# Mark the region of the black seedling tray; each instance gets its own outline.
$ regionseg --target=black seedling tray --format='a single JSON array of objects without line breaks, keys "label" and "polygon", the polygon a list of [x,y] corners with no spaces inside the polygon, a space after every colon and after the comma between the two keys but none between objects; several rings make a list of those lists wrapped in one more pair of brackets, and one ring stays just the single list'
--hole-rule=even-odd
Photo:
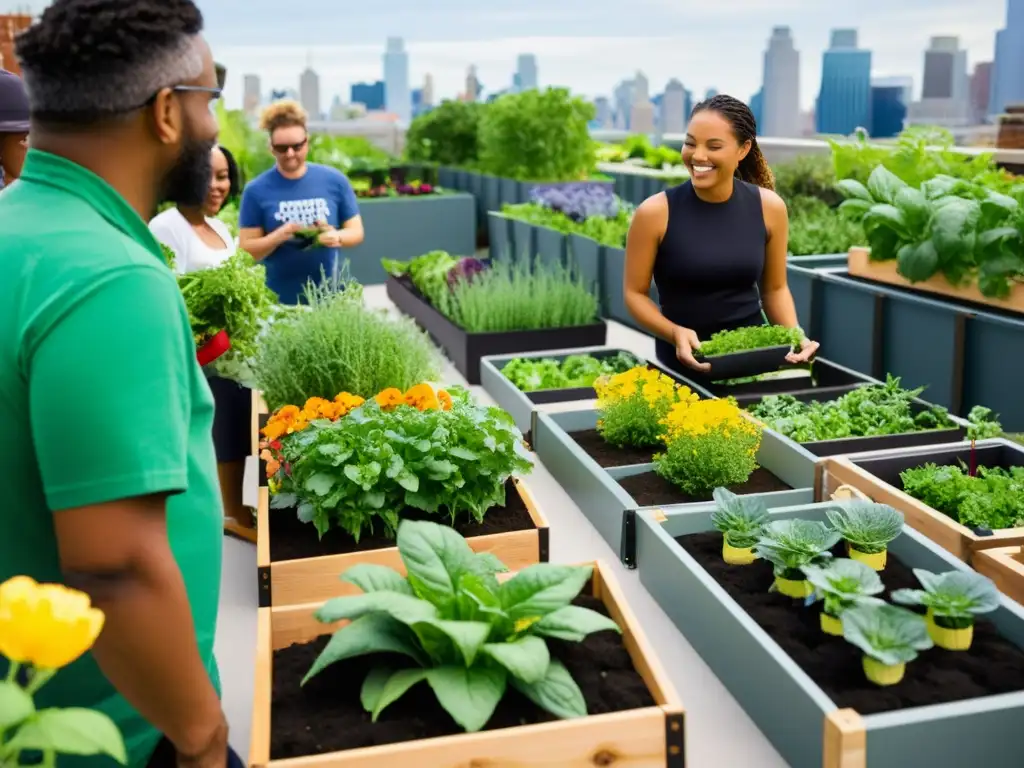
[{"label": "black seedling tray", "polygon": [[712,381],[721,381],[731,379],[743,378],[776,371],[785,364],[785,357],[792,349],[788,344],[752,350],[706,357],[695,351],[694,357],[698,362],[711,364],[711,370],[700,374]]},{"label": "black seedling tray", "polygon": [[[877,380],[821,358],[816,357],[812,362],[807,376],[781,377],[737,384],[709,383],[696,377],[696,372],[685,374],[685,377],[697,382],[715,397],[736,396],[746,396],[803,392],[814,392],[829,393],[833,397],[837,397],[848,391],[851,386],[866,383],[879,383]],[[796,370],[804,366],[791,366]]]}]

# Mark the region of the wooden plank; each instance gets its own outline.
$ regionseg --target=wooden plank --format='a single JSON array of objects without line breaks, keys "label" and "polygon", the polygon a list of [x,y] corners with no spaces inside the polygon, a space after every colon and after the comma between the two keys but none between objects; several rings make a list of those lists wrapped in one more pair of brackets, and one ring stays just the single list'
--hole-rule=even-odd
[{"label": "wooden plank", "polygon": [[270,555],[269,528],[269,489],[265,486],[261,486],[258,490],[257,523],[257,568],[270,567],[271,562]]},{"label": "wooden plank", "polygon": [[1024,547],[1006,547],[978,551],[974,555],[972,564],[976,570],[991,579],[1002,593],[1019,604],[1024,605]]},{"label": "wooden plank", "polygon": [[999,308],[1011,312],[1024,313],[1024,285],[1012,282],[1010,295],[1006,300],[984,296],[975,284],[959,287],[953,286],[941,274],[924,281],[912,283],[898,273],[896,260],[880,261],[872,261],[869,255],[871,250],[861,247],[854,247],[848,252],[847,269],[850,276],[865,279],[927,294],[934,294],[968,302],[976,303]]},{"label": "wooden plank", "polygon": [[255,676],[253,694],[253,711],[250,732],[250,743],[248,763],[252,768],[265,768],[270,762],[270,754],[272,675],[272,617],[270,608],[259,608],[257,616],[256,649],[255,658]]},{"label": "wooden plank", "polygon": [[854,709],[840,709],[828,714],[824,721],[824,738],[822,768],[867,768],[866,750],[866,733],[861,716]]}]

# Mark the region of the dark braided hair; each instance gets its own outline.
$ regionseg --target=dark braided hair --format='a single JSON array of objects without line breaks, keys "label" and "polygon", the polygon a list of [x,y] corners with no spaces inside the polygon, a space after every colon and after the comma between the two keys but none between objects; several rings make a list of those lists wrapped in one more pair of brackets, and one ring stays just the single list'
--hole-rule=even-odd
[{"label": "dark braided hair", "polygon": [[691,118],[702,111],[712,111],[719,114],[728,121],[737,140],[741,144],[750,141],[752,146],[737,168],[736,177],[754,185],[771,190],[775,189],[774,175],[758,145],[756,120],[751,110],[745,103],[731,96],[718,94],[696,104],[691,113]]}]

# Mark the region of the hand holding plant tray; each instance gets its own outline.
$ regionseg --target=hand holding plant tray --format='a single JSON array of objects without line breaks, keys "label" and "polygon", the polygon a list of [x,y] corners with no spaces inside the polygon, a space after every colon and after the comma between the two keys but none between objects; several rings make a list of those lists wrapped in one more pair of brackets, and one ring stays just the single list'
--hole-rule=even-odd
[{"label": "hand holding plant tray", "polygon": [[777,370],[782,366],[788,354],[801,346],[804,336],[800,329],[774,325],[746,327],[714,334],[710,340],[702,342],[693,356],[698,362],[711,364],[709,375],[717,381],[753,376]]},{"label": "hand holding plant tray", "polygon": [[495,575],[507,569],[489,553],[476,554],[456,531],[433,523],[406,520],[398,528],[397,545],[408,574],[406,578],[386,567],[362,563],[346,571],[342,579],[361,588],[365,594],[329,600],[315,615],[322,622],[350,621],[335,633],[304,679],[303,684],[331,664],[344,659],[381,653],[408,658],[406,666],[375,665],[364,680],[360,699],[375,722],[384,710],[414,686],[425,681],[433,689],[439,703],[464,730],[472,732],[483,729],[510,685],[542,708],[563,719],[587,715],[584,697],[564,665],[551,656],[544,637],[580,643],[589,633],[620,630],[607,616],[571,604],[592,576],[590,566],[532,565],[500,584]]}]

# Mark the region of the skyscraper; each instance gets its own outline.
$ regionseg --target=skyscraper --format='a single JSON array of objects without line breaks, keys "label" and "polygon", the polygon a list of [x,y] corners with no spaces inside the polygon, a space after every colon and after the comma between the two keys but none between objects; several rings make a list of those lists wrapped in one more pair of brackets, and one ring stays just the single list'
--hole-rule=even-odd
[{"label": "skyscraper", "polygon": [[595,118],[592,126],[601,129],[610,128],[613,121],[612,108],[608,98],[601,96],[594,99],[595,113]]},{"label": "skyscraper", "polygon": [[790,28],[785,26],[779,26],[774,28],[764,55],[763,92],[762,110],[763,124],[758,126],[761,136],[794,137],[800,135],[800,81],[799,77],[800,55],[795,48]]},{"label": "skyscraper", "polygon": [[997,33],[989,105],[989,115],[999,115],[1006,111],[1007,107],[1024,102],[1024,0],[1007,0],[1007,19],[1005,27]]},{"label": "skyscraper", "polygon": [[351,86],[350,93],[350,101],[354,104],[362,104],[369,111],[374,111],[383,110],[385,106],[385,84],[382,80],[374,83],[356,83]]},{"label": "skyscraper", "polygon": [[868,128],[871,138],[889,138],[897,136],[904,128],[910,99],[910,92],[906,86],[894,78],[873,80],[871,92],[871,124]]},{"label": "skyscraper", "polygon": [[662,133],[684,133],[686,124],[686,91],[679,80],[672,78],[666,86],[660,107],[660,129]]},{"label": "skyscraper", "polygon": [[400,122],[407,123],[411,121],[412,115],[412,103],[409,85],[409,68],[408,55],[405,51],[403,38],[391,37],[387,39],[386,49],[383,58],[385,93],[385,107],[388,112],[395,114]]},{"label": "skyscraper", "polygon": [[975,67],[970,79],[970,116],[972,124],[978,124],[986,122],[990,113],[989,107],[991,92],[993,62],[978,62]]},{"label": "skyscraper", "polygon": [[614,111],[615,128],[621,130],[630,130],[630,113],[633,101],[634,80],[624,80],[619,83],[613,91]]},{"label": "skyscraper", "polygon": [[427,73],[424,78],[424,82],[422,88],[422,103],[424,108],[427,109],[431,108],[434,104],[434,83],[432,74]]},{"label": "skyscraper", "polygon": [[846,135],[853,133],[858,127],[869,128],[871,120],[871,51],[858,48],[857,29],[837,29],[832,31],[830,48],[823,53],[821,84],[816,106],[816,127],[818,133]]},{"label": "skyscraper", "polygon": [[245,114],[251,117],[256,115],[260,108],[262,101],[261,83],[258,75],[246,74],[243,79],[244,96],[243,97],[243,110]]},{"label": "skyscraper", "polygon": [[970,122],[970,97],[966,50],[960,50],[958,37],[943,36],[931,38],[930,47],[925,51],[922,93],[921,101],[911,105],[908,115],[908,124],[922,124],[954,127],[967,126]]},{"label": "skyscraper", "polygon": [[763,114],[763,87],[751,97],[748,104],[759,129],[762,122]]},{"label": "skyscraper", "polygon": [[517,90],[521,91],[530,90],[538,89],[538,70],[536,56],[532,54],[519,54],[517,61]]},{"label": "skyscraper", "polygon": [[477,74],[477,67],[474,65],[470,65],[467,71],[465,90],[465,100],[471,102],[477,101],[483,90]]},{"label": "skyscraper", "polygon": [[638,72],[633,81],[632,102],[630,109],[630,130],[636,133],[648,134],[653,133],[655,108],[650,99],[649,82],[644,73]]},{"label": "skyscraper", "polygon": [[308,67],[301,73],[299,90],[301,104],[312,120],[319,120],[321,115],[320,86],[318,74],[312,68]]}]

